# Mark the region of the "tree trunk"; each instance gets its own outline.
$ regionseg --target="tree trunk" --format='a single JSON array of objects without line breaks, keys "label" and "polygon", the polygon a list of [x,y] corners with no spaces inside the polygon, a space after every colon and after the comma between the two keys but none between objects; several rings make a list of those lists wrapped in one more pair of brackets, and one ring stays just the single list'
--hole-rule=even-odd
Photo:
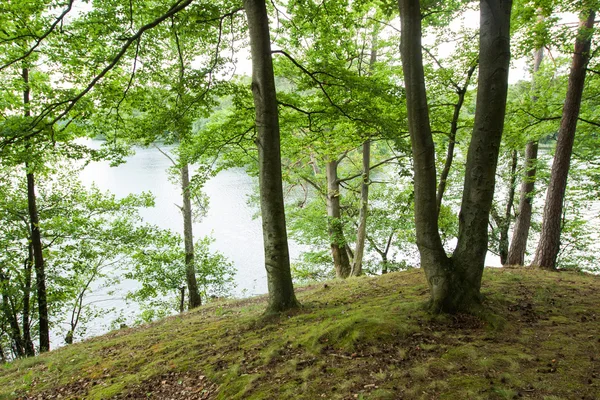
[{"label": "tree trunk", "polygon": [[326,171],[328,191],[327,194],[327,207],[329,234],[333,259],[337,278],[345,279],[350,275],[351,269],[349,257],[346,248],[346,241],[341,220],[340,199],[340,189],[337,171],[338,162],[334,160],[326,163]]},{"label": "tree trunk", "polygon": [[181,286],[179,289],[180,293],[180,302],[179,309],[180,313],[183,313],[185,310],[185,286]]},{"label": "tree trunk", "polygon": [[509,42],[509,30],[511,1],[491,0],[480,2],[480,58],[478,91],[475,123],[467,159],[464,189],[459,220],[458,245],[451,260],[447,257],[438,232],[436,187],[435,152],[431,131],[425,87],[421,48],[421,18],[419,2],[414,0],[399,0],[401,19],[401,52],[407,101],[407,111],[414,166],[415,218],[417,243],[423,268],[427,277],[431,294],[430,309],[434,312],[452,312],[471,309],[480,303],[479,293],[487,245],[487,228],[495,181],[495,173],[505,111],[510,53]]},{"label": "tree trunk", "polygon": [[21,331],[16,312],[12,306],[12,302],[9,295],[7,294],[6,290],[9,286],[8,277],[1,273],[0,274],[0,288],[2,291],[2,311],[6,320],[8,321],[10,328],[9,334],[12,340],[13,347],[16,357],[24,357],[26,354],[25,344],[21,335]]},{"label": "tree trunk", "polygon": [[495,188],[495,177],[500,145],[503,129],[506,105],[510,56],[510,20],[512,0],[480,0],[480,42],[478,88],[474,126],[465,168],[465,180],[459,220],[458,242],[452,258],[453,264],[460,279],[457,284],[464,288],[464,302],[468,303],[479,302],[479,294],[486,255],[488,248],[488,231],[489,215]]},{"label": "tree trunk", "polygon": [[463,87],[456,87],[457,91],[456,92],[458,96],[457,102],[454,106],[453,116],[452,118],[449,135],[449,140],[444,167],[440,175],[440,180],[438,185],[436,198],[438,214],[441,207],[443,198],[447,184],[447,180],[452,166],[456,141],[456,137],[458,130],[458,124],[461,110],[464,103],[465,96],[473,74],[478,64],[474,64],[467,72],[467,76]]},{"label": "tree trunk", "polygon": [[371,142],[368,140],[363,143],[362,150],[362,158],[363,170],[361,188],[361,204],[359,214],[359,223],[357,231],[357,237],[351,273],[352,276],[358,276],[362,274],[362,263],[364,254],[368,208],[369,189],[370,181],[370,152]]},{"label": "tree trunk", "polygon": [[[36,203],[35,184],[34,174],[26,162],[27,186],[28,210],[30,219],[31,231],[31,243],[33,250],[36,279],[37,298],[38,302],[40,352],[45,352],[50,350],[48,309],[47,302],[45,268],[42,250],[41,235],[39,227],[39,217]],[[29,76],[29,72],[28,68],[23,68],[22,75],[25,86],[23,93],[24,117],[30,117],[30,112],[29,105],[30,99]]]},{"label": "tree trunk", "polygon": [[255,107],[259,164],[259,185],[265,258],[269,295],[268,313],[278,312],[297,307],[298,303],[295,297],[291,275],[284,205],[283,196],[278,112],[271,51],[268,18],[265,0],[243,0],[248,22],[252,64],[252,89]]},{"label": "tree trunk", "polygon": [[445,253],[438,230],[436,192],[436,175],[434,143],[432,137],[424,77],[424,73],[421,46],[421,17],[419,1],[411,0],[399,0],[399,5],[401,20],[401,43],[400,47],[405,86],[407,106],[407,114],[413,159],[414,177],[414,197],[416,240],[420,255],[420,263],[426,275],[431,294],[431,308],[439,308],[450,294],[447,285],[448,277],[451,272],[451,264]]},{"label": "tree trunk", "polygon": [[40,352],[45,352],[50,350],[49,330],[49,324],[47,300],[46,286],[45,267],[42,251],[41,235],[39,228],[39,219],[36,202],[34,173],[28,171],[27,176],[27,183],[28,205],[31,228],[31,236],[34,258],[34,264],[36,275],[36,283],[39,319],[39,340]]},{"label": "tree trunk", "polygon": [[547,269],[553,270],[557,268],[556,261],[560,248],[560,241],[561,219],[563,212],[563,204],[569,170],[570,162],[585,80],[586,70],[590,55],[590,50],[595,14],[595,10],[591,10],[581,17],[580,28],[575,45],[568,85],[552,168],[550,182],[547,192],[540,238],[532,265]]},{"label": "tree trunk", "polygon": [[189,167],[187,163],[181,167],[181,179],[183,203],[181,210],[183,215],[184,227],[185,267],[186,265],[186,278],[189,295],[189,309],[195,308],[201,305],[201,297],[197,286],[194,253],[194,243],[192,225],[192,216],[191,199],[189,189],[190,182],[189,177]]},{"label": "tree trunk", "polygon": [[[351,276],[362,276],[362,265],[364,254],[366,231],[368,212],[368,205],[370,178],[370,155],[371,143],[368,139],[363,142],[362,149],[362,167],[361,200],[359,214],[359,222],[357,230],[357,236],[354,254],[352,261]],[[369,72],[370,74],[377,60],[377,38],[380,26],[376,25],[372,33],[371,48],[369,63]]]},{"label": "tree trunk", "polygon": [[507,202],[504,216],[501,219],[499,226],[500,230],[499,241],[499,253],[501,264],[506,266],[508,257],[509,245],[508,233],[510,226],[511,219],[512,215],[511,212],[513,205],[515,193],[516,175],[516,171],[518,160],[518,154],[516,150],[513,150],[511,160],[511,168],[507,200]]},{"label": "tree trunk", "polygon": [[28,256],[24,263],[23,312],[22,318],[23,336],[23,341],[24,343],[26,356],[35,356],[35,350],[33,342],[31,338],[31,333],[30,329],[31,321],[30,309],[32,276],[32,267],[34,263],[33,254],[33,248],[30,242],[28,249]]},{"label": "tree trunk", "polygon": [[354,253],[354,259],[352,265],[351,276],[357,276],[362,275],[362,263],[365,250],[365,239],[367,235],[367,216],[369,212],[369,192],[370,178],[369,176],[371,160],[371,140],[367,140],[363,143],[362,154],[363,171],[362,178],[362,182],[360,186],[360,211],[358,217],[358,228],[356,232],[356,245]]},{"label": "tree trunk", "polygon": [[[507,261],[507,265],[524,265],[524,258],[527,246],[528,237],[531,224],[533,195],[536,177],[537,167],[538,141],[530,141],[526,144],[525,153],[525,159],[524,163],[525,171],[521,184],[520,191],[519,207],[516,218]],[[539,71],[545,50],[541,48],[536,51],[534,59],[534,85],[535,83],[535,74]],[[532,100],[536,101],[535,95]]]}]

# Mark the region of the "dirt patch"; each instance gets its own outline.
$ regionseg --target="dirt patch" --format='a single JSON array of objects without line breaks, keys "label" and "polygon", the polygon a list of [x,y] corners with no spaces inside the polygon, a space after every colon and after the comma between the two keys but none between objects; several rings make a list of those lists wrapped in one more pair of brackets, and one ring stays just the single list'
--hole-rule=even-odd
[{"label": "dirt patch", "polygon": [[196,371],[190,372],[171,372],[156,376],[130,388],[126,392],[113,399],[172,399],[201,400],[210,399],[218,391],[218,386],[210,381],[206,376],[200,374]]}]

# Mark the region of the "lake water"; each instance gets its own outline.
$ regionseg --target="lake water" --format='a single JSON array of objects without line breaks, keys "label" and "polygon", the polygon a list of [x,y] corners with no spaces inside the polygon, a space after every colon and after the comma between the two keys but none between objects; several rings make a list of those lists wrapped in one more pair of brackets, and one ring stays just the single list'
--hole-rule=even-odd
[{"label": "lake water", "polygon": [[[247,175],[243,169],[232,169],[221,172],[207,182],[204,189],[210,200],[208,213],[202,221],[194,224],[194,234],[196,238],[206,235],[210,235],[215,238],[212,249],[222,252],[234,263],[236,270],[234,294],[239,297],[267,293],[266,273],[264,267],[264,259],[261,223],[259,218],[254,218],[258,211],[258,204],[249,204],[249,196],[257,191],[257,180]],[[172,162],[155,148],[136,148],[136,154],[128,158],[126,163],[116,167],[110,167],[109,162],[100,162],[89,164],[81,174],[82,181],[87,184],[95,183],[99,188],[111,191],[121,198],[131,193],[152,192],[156,199],[156,206],[151,209],[144,209],[141,213],[143,219],[147,222],[182,233],[182,216],[176,204],[181,204],[181,193],[179,187],[169,180],[167,171]],[[102,301],[102,306],[123,309],[125,304],[121,297],[135,282],[126,282],[117,295],[108,295],[106,291],[98,291],[90,297],[90,301]],[[94,322],[85,336],[95,335],[103,332],[111,321],[110,315],[105,321]],[[485,260],[487,266],[500,266],[499,258],[489,252]],[[290,254],[293,259],[299,255],[301,248],[290,240]],[[594,204],[593,215],[597,215],[599,204]],[[100,145],[95,140],[91,145]],[[132,311],[131,304],[128,311]]]},{"label": "lake water", "polygon": [[[216,239],[211,248],[225,254],[235,265],[237,272],[235,279],[236,286],[235,295],[250,295],[266,293],[267,288],[261,225],[260,218],[253,218],[259,210],[258,204],[249,204],[249,196],[255,192],[257,187],[257,180],[247,175],[243,169],[231,169],[221,172],[205,184],[204,191],[210,199],[208,213],[202,221],[193,225],[195,239],[209,234]],[[81,174],[81,178],[85,184],[95,183],[100,189],[111,191],[119,197],[149,191],[155,196],[156,207],[142,210],[140,214],[146,222],[178,232],[182,234],[182,216],[177,206],[181,204],[181,189],[170,181],[167,171],[172,162],[155,148],[137,148],[135,155],[128,158],[126,163],[116,167],[110,167],[109,162],[98,162],[90,164]],[[291,256],[297,256],[299,252],[298,246],[291,242],[290,248]]]},{"label": "lake water", "polygon": [[[231,169],[221,172],[206,183],[204,190],[210,200],[207,215],[193,226],[195,239],[208,235],[212,236],[215,240],[211,247],[213,251],[220,251],[233,262],[236,270],[234,296],[241,297],[267,293],[267,286],[261,224],[260,218],[255,218],[259,210],[259,204],[250,204],[249,195],[256,193],[258,184],[257,179],[251,177],[242,169]],[[168,168],[172,165],[170,160],[155,148],[135,148],[135,155],[127,158],[127,162],[117,167],[111,167],[108,162],[96,162],[89,165],[81,172],[80,177],[85,184],[89,185],[93,183],[101,189],[110,191],[119,197],[150,191],[155,197],[155,207],[141,210],[140,214],[144,221],[183,234],[182,217],[177,205],[181,205],[181,191],[178,185],[169,179]],[[90,323],[85,337],[94,336],[105,332],[109,326],[121,313],[130,316],[138,311],[138,306],[124,303],[123,296],[137,284],[132,281],[126,281],[117,287],[105,288],[97,288],[88,297],[87,301],[105,309],[113,308],[117,310],[108,314],[102,321],[96,320]],[[298,257],[301,247],[290,240],[290,257]],[[53,340],[54,347],[63,343],[61,338],[56,336]],[[95,141],[85,143],[92,147],[97,147],[102,142]],[[163,151],[169,151],[169,147],[163,147]]]}]

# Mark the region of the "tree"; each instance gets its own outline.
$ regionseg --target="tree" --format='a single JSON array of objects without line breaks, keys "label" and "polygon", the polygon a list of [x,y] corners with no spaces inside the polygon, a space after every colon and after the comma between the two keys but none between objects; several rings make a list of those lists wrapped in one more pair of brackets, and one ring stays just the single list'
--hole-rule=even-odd
[{"label": "tree", "polygon": [[587,68],[589,60],[594,21],[596,11],[592,9],[582,13],[579,31],[575,43],[567,90],[552,168],[550,183],[547,190],[541,234],[532,265],[552,270],[557,269],[556,262],[560,247],[561,223],[564,199],[571,159],[572,152],[583,93]]},{"label": "tree", "polygon": [[409,0],[399,0],[401,20],[401,50],[414,169],[415,213],[416,234],[421,263],[427,277],[431,294],[430,309],[435,312],[452,312],[471,309],[480,303],[480,288],[487,246],[487,229],[494,188],[496,167],[505,111],[510,53],[510,18],[512,2],[508,0],[481,0],[480,5],[479,66],[478,88],[475,121],[467,158],[463,195],[459,219],[458,244],[451,258],[447,257],[440,238],[437,217],[435,155],[430,125],[421,51],[421,13],[419,1]]},{"label": "tree", "polygon": [[258,148],[259,166],[259,185],[265,259],[269,293],[269,302],[266,313],[278,312],[297,307],[298,303],[295,297],[291,275],[283,196],[278,109],[271,52],[268,18],[265,0],[243,0],[247,17],[252,61],[252,89],[255,107],[257,136],[256,143]]}]

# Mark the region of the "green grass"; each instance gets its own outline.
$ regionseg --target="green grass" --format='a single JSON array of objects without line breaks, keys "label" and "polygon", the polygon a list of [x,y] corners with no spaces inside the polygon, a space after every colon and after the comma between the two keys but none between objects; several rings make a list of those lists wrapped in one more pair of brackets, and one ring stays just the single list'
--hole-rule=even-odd
[{"label": "green grass", "polygon": [[297,296],[304,307],[275,318],[264,318],[265,297],[216,303],[142,327],[120,330],[30,359],[20,360],[0,367],[0,398],[84,398],[88,399],[129,398],[300,399],[433,399],[594,399],[600,396],[600,278],[572,272],[550,273],[537,270],[508,268],[504,269],[486,269],[482,288],[485,310],[481,315],[431,316],[422,308],[429,294],[421,271],[415,270],[372,278],[364,277],[298,288]]}]

